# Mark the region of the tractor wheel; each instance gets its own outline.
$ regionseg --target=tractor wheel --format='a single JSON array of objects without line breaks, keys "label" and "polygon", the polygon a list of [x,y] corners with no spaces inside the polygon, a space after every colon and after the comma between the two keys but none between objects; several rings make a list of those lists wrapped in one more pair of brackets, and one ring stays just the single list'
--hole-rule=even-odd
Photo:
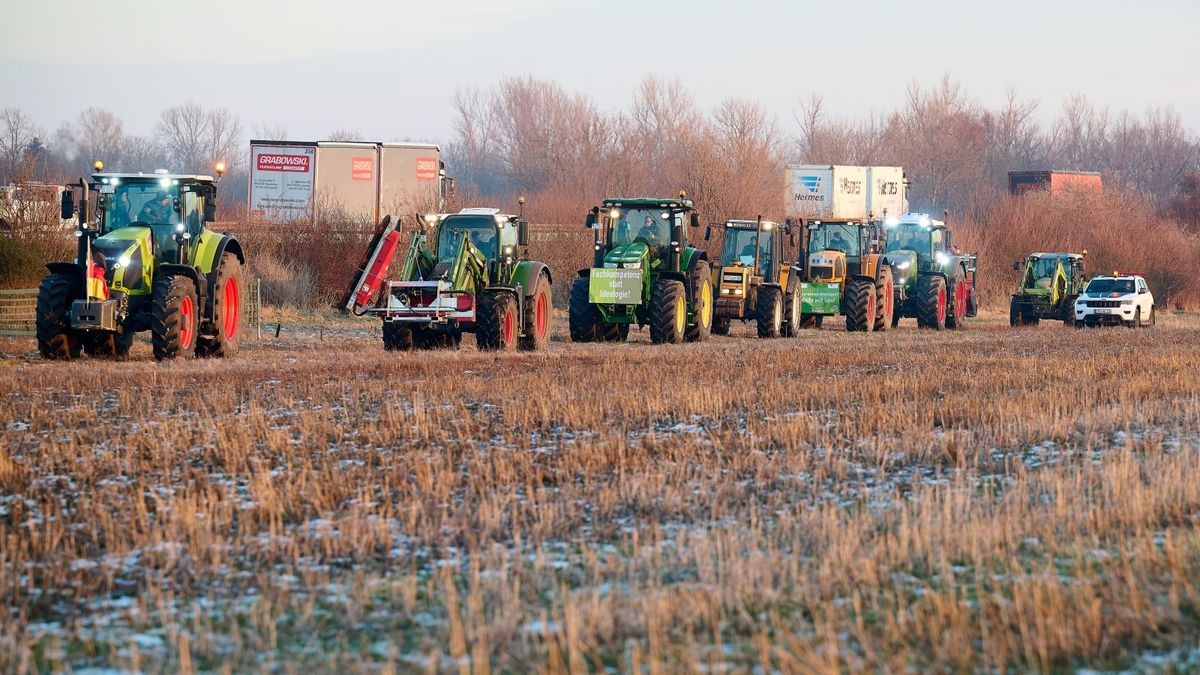
[{"label": "tractor wheel", "polygon": [[630,324],[616,323],[603,325],[603,342],[614,342],[619,343],[627,341],[630,328]]},{"label": "tractor wheel", "polygon": [[570,337],[573,342],[595,342],[602,338],[602,317],[598,309],[589,302],[589,279],[585,277],[578,277],[572,284],[569,300],[569,312],[568,317]]},{"label": "tractor wheel", "polygon": [[954,329],[961,329],[965,327],[965,320],[968,309],[968,289],[965,280],[965,274],[959,266],[950,278],[947,287],[947,296],[949,304],[946,319],[946,327]]},{"label": "tractor wheel", "polygon": [[215,272],[212,302],[213,309],[212,324],[215,335],[200,337],[197,342],[196,352],[198,356],[217,357],[229,357],[235,355],[238,349],[245,298],[244,292],[245,288],[242,265],[235,254],[226,251],[222,256]]},{"label": "tractor wheel", "polygon": [[891,321],[891,328],[895,329],[898,325],[901,318],[901,314],[895,311],[893,306],[893,313]]},{"label": "tractor wheel", "polygon": [[508,351],[516,348],[519,333],[518,326],[517,306],[514,298],[510,293],[503,291],[484,291],[478,294],[476,335],[478,348],[482,350],[491,350]]},{"label": "tractor wheel", "polygon": [[1023,316],[1018,303],[1014,300],[1010,302],[1010,314],[1009,318],[1010,322],[1010,327],[1020,327],[1024,325]]},{"label": "tractor wheel", "polygon": [[881,271],[879,280],[876,285],[876,313],[874,321],[874,330],[878,332],[887,330],[893,323],[895,311],[894,302],[894,289],[892,273],[890,268],[885,266]]},{"label": "tractor wheel", "polygon": [[875,323],[875,315],[877,311],[877,291],[875,283],[869,279],[859,278],[853,278],[848,283],[845,289],[844,304],[843,310],[846,318],[846,330],[850,332],[864,332],[873,330]]},{"label": "tractor wheel", "polygon": [[782,333],[784,337],[793,337],[798,335],[801,323],[801,301],[799,292],[784,296],[784,303],[787,308]]},{"label": "tractor wheel", "polygon": [[533,293],[526,297],[525,316],[524,322],[526,334],[520,337],[519,346],[521,350],[531,351],[542,350],[546,348],[550,339],[552,312],[551,288],[549,278],[544,274],[540,274],[535,285]]},{"label": "tractor wheel", "polygon": [[155,358],[159,361],[178,358],[190,358],[195,355],[199,322],[199,305],[195,284],[191,278],[177,274],[165,274],[155,279],[152,296],[151,317],[152,346]]},{"label": "tractor wheel", "polygon": [[799,326],[802,329],[812,329],[816,328],[816,316],[809,314],[802,314],[800,319]]},{"label": "tractor wheel", "polygon": [[651,290],[649,317],[650,335],[652,343],[657,344],[667,343],[678,344],[683,342],[687,326],[686,289],[681,281],[659,277],[654,283]]},{"label": "tractor wheel", "polygon": [[929,275],[918,276],[916,288],[917,318],[919,327],[937,330],[942,330],[946,327],[947,305],[947,291],[945,281],[941,276]]},{"label": "tractor wheel", "polygon": [[43,280],[40,286],[36,304],[36,334],[39,351],[45,359],[61,359],[65,360],[78,357],[81,350],[81,342],[78,334],[70,329],[69,322],[71,305],[78,291],[71,276],[62,274],[49,274]]},{"label": "tractor wheel", "polygon": [[758,294],[758,304],[756,309],[757,329],[759,338],[777,338],[782,335],[783,321],[783,299],[781,289],[774,287],[763,287]]},{"label": "tractor wheel", "polygon": [[414,330],[410,327],[400,322],[383,322],[383,327],[382,331],[383,339],[383,343],[385,351],[410,351],[414,349]]},{"label": "tractor wheel", "polygon": [[97,333],[83,336],[83,349],[90,357],[109,358],[117,360],[123,360],[127,358],[133,342],[134,332],[122,330],[121,332],[113,333]]},{"label": "tractor wheel", "polygon": [[689,342],[699,342],[707,340],[711,333],[714,306],[711,271],[707,261],[699,260],[695,265],[690,275],[690,282],[693,294],[691,300],[694,322],[685,332],[685,340]]},{"label": "tractor wheel", "polygon": [[713,320],[712,333],[719,335],[729,335],[731,328],[731,319],[728,317],[715,317]]}]

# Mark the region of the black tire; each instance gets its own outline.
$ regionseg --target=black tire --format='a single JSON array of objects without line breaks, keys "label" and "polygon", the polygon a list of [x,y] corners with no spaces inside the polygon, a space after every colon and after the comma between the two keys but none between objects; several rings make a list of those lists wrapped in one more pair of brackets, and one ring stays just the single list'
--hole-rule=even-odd
[{"label": "black tire", "polygon": [[783,337],[793,337],[799,334],[802,313],[800,293],[796,292],[791,294],[785,294],[783,299],[785,307],[785,317],[783,327]]},{"label": "black tire", "polygon": [[78,333],[70,329],[70,309],[73,301],[81,292],[72,276],[63,274],[48,274],[41,283],[36,303],[36,334],[39,351],[45,359],[60,360],[67,360],[78,357],[81,351],[81,341]]},{"label": "black tire", "polygon": [[126,359],[132,346],[134,334],[123,329],[116,333],[99,333],[85,334],[82,340],[84,352],[93,357],[120,360]]},{"label": "black tire", "polygon": [[715,317],[713,321],[712,333],[724,336],[729,335],[731,328],[731,319],[728,317]]},{"label": "black tire", "polygon": [[894,287],[892,273],[890,267],[884,266],[880,273],[880,277],[876,285],[876,314],[874,324],[874,331],[885,331],[893,325],[895,312],[894,301]]},{"label": "black tire", "polygon": [[853,278],[848,282],[844,292],[843,309],[846,320],[846,331],[851,332],[868,332],[874,329],[875,322],[877,290],[874,282],[868,279],[860,278]]},{"label": "black tire", "polygon": [[200,311],[195,284],[191,278],[180,274],[165,274],[155,279],[153,287],[151,313],[152,344],[154,356],[158,361],[181,358],[190,358],[195,355]]},{"label": "black tire", "polygon": [[478,349],[483,350],[510,351],[516,349],[519,333],[516,301],[510,292],[502,291],[490,291],[486,290],[479,293],[477,297],[476,335]]},{"label": "black tire", "polygon": [[799,325],[800,329],[812,329],[816,328],[816,316],[809,314],[802,314]]},{"label": "black tire", "polygon": [[1142,326],[1141,313],[1141,307],[1136,307],[1134,317],[1131,323],[1127,324],[1129,328],[1137,328]]},{"label": "black tire", "polygon": [[[968,310],[968,290],[965,284],[965,273],[961,267],[957,267],[947,283],[947,301],[946,324],[947,328],[956,329],[965,328],[965,321]],[[962,305],[958,303],[958,294],[961,290],[964,295]]]},{"label": "black tire", "polygon": [[654,281],[651,291],[649,314],[650,337],[653,344],[678,344],[684,341],[686,330],[686,289],[681,281],[659,277]]},{"label": "black tire", "polygon": [[821,330],[823,327],[823,323],[826,315],[817,315],[814,317],[814,321],[813,328],[816,330]]},{"label": "black tire", "polygon": [[943,277],[934,275],[923,275],[918,277],[916,285],[916,313],[919,327],[937,330],[943,330],[946,326],[947,302],[946,284]]},{"label": "black tire", "polygon": [[783,320],[783,299],[781,289],[774,287],[764,287],[759,290],[756,311],[757,332],[759,337],[771,339],[781,337]]},{"label": "black tire", "polygon": [[546,349],[550,339],[553,309],[552,305],[551,286],[548,276],[540,273],[532,294],[525,297],[524,326],[524,331],[519,340],[519,349],[526,351],[534,351]]},{"label": "black tire", "polygon": [[707,340],[711,333],[715,299],[713,291],[711,270],[707,261],[701,260],[696,262],[689,276],[690,285],[692,294],[690,305],[693,311],[693,323],[685,330],[685,341],[692,342],[701,342]]},{"label": "black tire", "polygon": [[572,284],[569,300],[568,318],[570,337],[573,342],[594,342],[600,340],[604,334],[601,329],[602,325],[602,317],[599,311],[589,300],[589,279],[585,277],[578,277]]},{"label": "black tire", "polygon": [[241,336],[244,310],[247,296],[242,264],[234,253],[224,252],[214,274],[213,295],[210,300],[212,305],[212,325],[213,335],[208,335],[198,338],[196,352],[199,357],[230,357],[237,353]]},{"label": "black tire", "polygon": [[1009,318],[1010,322],[1010,327],[1020,327],[1024,325],[1023,316],[1019,304],[1014,300],[1010,302],[1010,314]]},{"label": "black tire", "polygon": [[414,330],[409,326],[400,322],[388,322],[384,321],[382,330],[383,344],[385,351],[412,351],[415,345],[414,340]]},{"label": "black tire", "polygon": [[1156,314],[1154,306],[1152,306],[1150,312],[1149,323],[1143,326],[1147,328],[1154,327],[1156,324],[1156,318],[1155,314]]},{"label": "black tire", "polygon": [[612,323],[602,325],[603,335],[603,341],[608,342],[621,343],[627,341],[630,329],[630,324],[620,323]]}]

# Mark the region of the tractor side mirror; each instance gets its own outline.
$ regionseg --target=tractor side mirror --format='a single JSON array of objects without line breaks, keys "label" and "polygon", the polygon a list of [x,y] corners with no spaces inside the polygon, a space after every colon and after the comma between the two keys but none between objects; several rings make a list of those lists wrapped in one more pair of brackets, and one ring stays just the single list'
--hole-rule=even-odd
[{"label": "tractor side mirror", "polygon": [[517,224],[518,230],[518,245],[523,246],[528,246],[528,220],[520,219]]},{"label": "tractor side mirror", "polygon": [[704,240],[709,241],[711,237],[712,229],[711,223],[705,227],[705,231]]},{"label": "tractor side mirror", "polygon": [[61,219],[66,220],[72,219],[75,214],[74,191],[66,188],[61,195]]},{"label": "tractor side mirror", "polygon": [[1019,271],[1020,265],[1020,261],[1018,261],[1014,260],[1012,267],[1013,271]]},{"label": "tractor side mirror", "polygon": [[585,228],[590,229],[595,229],[597,222],[597,214],[595,210],[588,212],[585,221]]},{"label": "tractor side mirror", "polygon": [[689,216],[689,223],[690,227],[694,228],[698,228],[700,225],[700,215],[696,212],[692,211]]},{"label": "tractor side mirror", "polygon": [[205,200],[204,209],[204,220],[207,222],[212,222],[216,220],[217,210],[217,206],[215,200],[211,198]]}]

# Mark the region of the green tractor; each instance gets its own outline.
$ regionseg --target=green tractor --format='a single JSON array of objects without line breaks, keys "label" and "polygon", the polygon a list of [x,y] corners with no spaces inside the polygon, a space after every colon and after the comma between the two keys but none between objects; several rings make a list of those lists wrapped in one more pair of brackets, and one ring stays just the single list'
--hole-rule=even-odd
[{"label": "green tractor", "polygon": [[[78,209],[74,189],[62,192],[62,218],[78,217],[78,248],[76,261],[50,263],[38,293],[36,328],[39,351],[46,359],[71,359],[83,352],[96,357],[125,358],[136,332],[150,330],[154,357],[159,360],[198,356],[227,357],[237,352],[245,290],[243,278],[244,253],[237,239],[207,228],[215,218],[217,180],[209,176],[170,174],[163,170],[152,174],[102,173],[103,165],[98,161],[90,181],[80,180]],[[216,168],[218,180],[225,167],[218,163]]]},{"label": "green tractor", "polygon": [[[799,325],[801,309],[798,278],[790,264],[784,261],[783,236],[792,237],[791,223],[780,224],[759,218],[755,220],[729,220],[725,222],[723,248],[719,266],[713,270],[713,285],[719,289],[714,310],[712,332],[721,335],[729,334],[732,320],[755,320],[759,337],[772,338],[791,336]],[[710,239],[711,225],[706,231],[705,240]]]},{"label": "green tractor", "polygon": [[841,314],[845,315],[847,331],[884,331],[893,323],[893,276],[881,249],[883,245],[879,226],[874,221],[853,219],[807,220],[805,234],[807,256],[802,273],[800,327],[821,327],[826,316]]},{"label": "green tractor", "polygon": [[916,318],[918,327],[939,330],[947,328],[958,329],[965,327],[966,318],[976,316],[977,304],[975,295],[977,255],[958,253],[951,243],[951,234],[944,221],[934,220],[923,214],[909,214],[899,217],[884,217],[887,236],[886,255],[893,272],[895,292],[895,311],[891,320],[894,327],[902,317]]},{"label": "green tractor", "polygon": [[706,340],[711,332],[713,313],[712,279],[706,252],[687,245],[687,226],[699,227],[699,218],[692,201],[681,191],[679,198],[613,198],[605,200],[587,215],[586,226],[594,231],[594,259],[592,268],[580,270],[572,286],[569,303],[569,323],[571,339],[576,342],[605,341],[625,341],[631,325],[649,326],[651,341],[656,344]]},{"label": "green tractor", "polygon": [[1010,326],[1037,325],[1041,319],[1059,320],[1069,326],[1074,325],[1074,304],[1087,282],[1084,273],[1084,258],[1087,254],[1086,250],[1082,253],[1032,253],[1022,261],[1013,261],[1013,271],[1022,271],[1020,286],[1012,296],[1010,306]]},{"label": "green tractor", "polygon": [[[388,351],[458,347],[464,333],[474,333],[479,350],[541,350],[549,344],[552,317],[551,270],[545,263],[525,258],[518,249],[527,245],[528,224],[522,215],[501,214],[496,208],[467,208],[453,214],[431,214],[418,217],[420,228],[415,232],[402,262],[398,280],[383,281],[400,234],[385,218],[365,261],[343,300],[343,309],[360,314],[373,314],[382,319],[383,347]],[[381,286],[383,291],[372,307],[369,301]]]}]

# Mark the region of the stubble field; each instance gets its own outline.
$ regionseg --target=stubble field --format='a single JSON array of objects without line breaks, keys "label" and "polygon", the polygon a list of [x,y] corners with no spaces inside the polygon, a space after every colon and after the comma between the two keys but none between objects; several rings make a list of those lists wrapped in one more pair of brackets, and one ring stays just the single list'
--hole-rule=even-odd
[{"label": "stubble field", "polygon": [[468,336],[460,352],[383,353],[375,322],[293,317],[230,360],[156,364],[140,340],[130,362],[42,363],[29,339],[0,339],[0,672],[72,669],[348,671],[744,671],[1200,669],[1200,319],[1165,315],[1154,330],[1069,330],[1056,325],[1013,331],[994,316],[959,332],[930,333],[906,325],[881,335],[807,330],[794,340],[758,341],[747,326],[704,344],[654,348],[641,332],[627,345],[568,345],[561,316],[549,352],[482,355]]}]

